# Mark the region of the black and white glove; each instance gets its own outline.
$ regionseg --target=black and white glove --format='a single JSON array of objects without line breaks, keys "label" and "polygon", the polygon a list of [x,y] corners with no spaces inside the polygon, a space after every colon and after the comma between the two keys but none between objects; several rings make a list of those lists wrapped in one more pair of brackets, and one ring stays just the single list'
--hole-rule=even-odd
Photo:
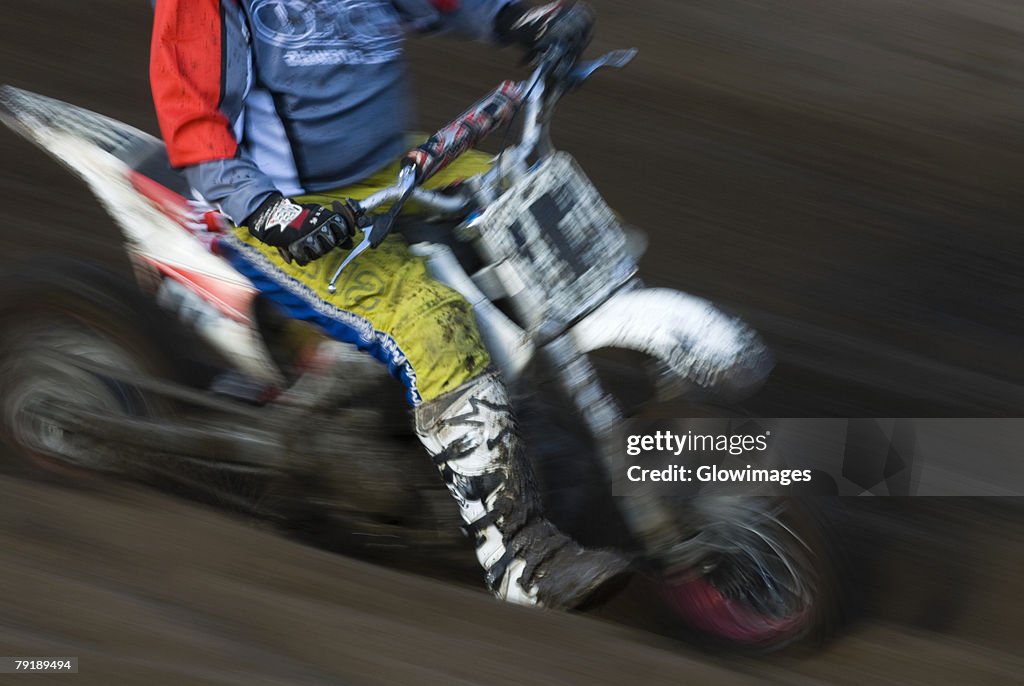
[{"label": "black and white glove", "polygon": [[283,258],[289,263],[294,260],[298,265],[304,265],[325,255],[336,247],[351,248],[356,228],[356,219],[350,207],[345,203],[334,202],[331,209],[315,204],[299,204],[278,194],[273,194],[246,221],[250,233],[264,243],[278,248]]},{"label": "black and white glove", "polygon": [[531,8],[515,2],[503,8],[497,17],[495,30],[500,40],[521,45],[527,48],[527,61],[532,63],[552,45],[562,43],[566,45],[570,62],[579,56],[591,41],[595,19],[594,10],[584,2],[573,0],[562,0]]}]

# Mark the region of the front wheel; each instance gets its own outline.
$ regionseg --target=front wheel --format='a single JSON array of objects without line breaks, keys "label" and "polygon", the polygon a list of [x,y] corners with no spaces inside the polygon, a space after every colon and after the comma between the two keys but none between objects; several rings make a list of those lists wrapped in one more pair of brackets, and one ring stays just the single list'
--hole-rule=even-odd
[{"label": "front wheel", "polygon": [[675,553],[691,561],[687,565],[666,571],[661,587],[665,605],[688,626],[718,645],[753,650],[776,650],[803,640],[820,641],[832,631],[838,609],[837,571],[821,525],[806,501],[794,498],[707,496],[676,502],[675,510],[697,532],[685,541]]}]

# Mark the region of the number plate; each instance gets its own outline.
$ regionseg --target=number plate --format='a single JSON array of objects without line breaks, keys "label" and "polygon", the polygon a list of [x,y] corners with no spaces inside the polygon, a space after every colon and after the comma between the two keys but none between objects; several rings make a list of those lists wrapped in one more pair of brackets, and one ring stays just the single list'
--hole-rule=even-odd
[{"label": "number plate", "polygon": [[568,325],[597,306],[636,272],[636,263],[627,251],[625,234],[617,218],[571,156],[560,152],[546,159],[487,209],[475,224],[483,251],[495,266],[496,274],[511,297],[518,314],[528,329],[535,330],[547,324]]}]

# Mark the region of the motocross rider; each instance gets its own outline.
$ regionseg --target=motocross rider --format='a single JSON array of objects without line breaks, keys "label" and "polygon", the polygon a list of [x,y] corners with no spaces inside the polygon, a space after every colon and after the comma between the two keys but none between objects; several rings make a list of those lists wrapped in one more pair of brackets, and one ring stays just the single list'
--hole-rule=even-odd
[{"label": "motocross rider", "polygon": [[[323,286],[346,254],[359,230],[345,198],[364,196],[395,179],[410,117],[409,86],[402,51],[403,33],[447,31],[500,44],[519,44],[532,58],[556,42],[568,44],[577,56],[590,41],[594,14],[583,2],[556,2],[531,8],[513,0],[157,0],[151,50],[150,78],[158,119],[172,165],[182,170],[193,189],[239,227],[221,240],[221,252],[271,300],[292,317],[315,324],[333,338],[353,344],[382,361],[403,384],[414,411],[416,431],[455,498],[491,590],[502,600],[554,608],[575,608],[627,573],[629,563],[614,552],[582,548],[545,519],[502,378],[492,370],[469,305],[459,294],[427,276],[423,260],[411,254],[404,240],[392,234],[376,250],[364,252],[339,279],[336,295]],[[480,160],[467,155],[431,181],[437,185],[478,172]]]}]

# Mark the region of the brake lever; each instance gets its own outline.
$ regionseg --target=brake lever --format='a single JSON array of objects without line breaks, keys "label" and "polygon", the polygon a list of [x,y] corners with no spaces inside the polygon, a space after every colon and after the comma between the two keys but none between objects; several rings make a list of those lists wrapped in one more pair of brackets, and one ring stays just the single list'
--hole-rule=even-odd
[{"label": "brake lever", "polygon": [[628,65],[638,53],[637,48],[631,48],[611,51],[593,60],[577,64],[570,72],[566,79],[567,89],[571,90],[580,87],[595,72],[604,67],[620,69]]},{"label": "brake lever", "polygon": [[364,231],[364,240],[354,247],[339,267],[328,284],[327,289],[331,294],[336,294],[336,282],[345,268],[360,254],[370,247],[372,227]]},{"label": "brake lever", "polygon": [[403,166],[400,176],[400,182],[405,184],[405,188],[386,213],[375,216],[369,226],[364,228],[364,239],[351,250],[349,254],[338,268],[327,285],[328,293],[336,294],[336,283],[344,269],[358,256],[368,248],[377,248],[389,234],[397,217],[412,194],[416,187],[416,171],[413,165]]}]

